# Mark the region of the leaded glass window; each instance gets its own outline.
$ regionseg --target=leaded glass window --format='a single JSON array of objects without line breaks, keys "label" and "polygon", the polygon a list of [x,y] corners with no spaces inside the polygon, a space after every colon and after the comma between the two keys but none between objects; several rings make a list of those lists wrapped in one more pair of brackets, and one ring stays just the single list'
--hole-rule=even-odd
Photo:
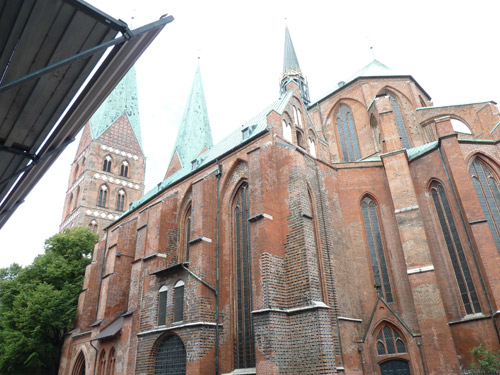
[{"label": "leaded glass window", "polygon": [[392,107],[398,133],[400,137],[403,149],[404,148],[409,148],[411,147],[407,136],[406,128],[400,108],[400,107],[396,99],[391,95],[389,95],[390,100]]},{"label": "leaded glass window", "polygon": [[176,322],[183,321],[184,303],[184,282],[181,280],[176,283],[174,291],[174,295],[175,299],[174,304],[174,322]]},{"label": "leaded glass window", "polygon": [[123,161],[122,163],[120,172],[120,176],[127,177],[128,177],[128,163],[127,161]]},{"label": "leaded glass window", "polygon": [[500,192],[498,184],[498,179],[487,164],[480,159],[476,158],[472,163],[470,167],[470,172],[476,192],[480,202],[482,210],[488,223],[491,232],[498,251],[500,254]]},{"label": "leaded glass window", "polygon": [[168,294],[168,289],[166,286],[162,286],[159,291],[158,312],[158,325],[165,325],[166,323],[167,298]]},{"label": "leaded glass window", "polygon": [[480,307],[475,289],[467,262],[450,207],[442,184],[436,181],[431,184],[431,193],[449,255],[463,304],[467,314],[472,314],[480,311]]},{"label": "leaded glass window", "polygon": [[101,207],[106,207],[107,195],[107,191],[108,189],[106,185],[102,185],[100,188],[99,192],[98,201],[97,205]]},{"label": "leaded glass window", "polygon": [[185,347],[181,340],[178,336],[169,336],[158,345],[155,361],[155,375],[186,375],[186,352]]},{"label": "leaded glass window", "polygon": [[379,332],[377,336],[376,342],[377,352],[378,355],[384,355],[400,353],[406,353],[406,347],[400,334],[394,329],[387,325],[385,325]]},{"label": "leaded glass window", "polygon": [[189,262],[189,252],[190,242],[191,222],[191,207],[189,207],[185,216],[184,229],[185,233],[184,234],[184,250],[185,252],[184,257],[186,262]]},{"label": "leaded glass window", "polygon": [[111,165],[112,159],[109,155],[107,156],[106,156],[103,162],[103,171],[108,172],[110,172],[111,168]]},{"label": "leaded glass window", "polygon": [[253,325],[251,313],[252,307],[251,274],[250,242],[249,211],[249,205],[248,186],[245,182],[239,189],[235,197],[235,202],[233,208],[233,224],[235,259],[236,291],[236,335],[234,359],[235,359],[235,368],[250,368],[255,367],[254,338]]},{"label": "leaded glass window", "polygon": [[370,197],[365,197],[362,201],[361,205],[365,230],[366,237],[368,245],[375,286],[388,303],[394,302],[386,260],[384,246],[379,221],[376,204]]},{"label": "leaded glass window", "polygon": [[342,104],[337,112],[336,120],[340,141],[343,157],[344,161],[353,161],[357,160],[361,158],[359,146],[353,118],[352,114],[348,106]]},{"label": "leaded glass window", "polygon": [[124,209],[125,198],[125,194],[124,190],[121,189],[118,193],[117,195],[116,204],[116,210],[121,211],[125,210]]}]

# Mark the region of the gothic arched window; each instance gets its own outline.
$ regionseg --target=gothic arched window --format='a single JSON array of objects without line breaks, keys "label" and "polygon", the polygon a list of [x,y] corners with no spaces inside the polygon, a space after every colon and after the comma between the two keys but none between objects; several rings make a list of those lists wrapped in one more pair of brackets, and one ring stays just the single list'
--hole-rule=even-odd
[{"label": "gothic arched window", "polygon": [[122,189],[121,188],[117,194],[116,203],[116,210],[121,211],[125,210],[124,209],[125,197],[125,191]]},{"label": "gothic arched window", "polygon": [[287,123],[285,119],[283,119],[282,122],[283,131],[283,135],[284,139],[290,142],[292,142],[292,130],[291,125]]},{"label": "gothic arched window", "polygon": [[92,219],[89,224],[88,226],[89,228],[92,232],[93,233],[97,233],[98,225],[97,221],[94,219]]},{"label": "gothic arched window", "polygon": [[381,296],[383,296],[388,303],[394,302],[393,297],[388,269],[386,261],[384,246],[381,232],[376,204],[371,198],[367,196],[362,201],[361,206],[363,217],[365,232],[368,245],[374,280],[376,289],[382,292]]},{"label": "gothic arched window", "polygon": [[103,348],[100,354],[98,366],[97,375],[105,375],[106,359],[106,352]]},{"label": "gothic arched window", "polygon": [[296,133],[297,141],[297,145],[305,149],[304,136],[301,130],[297,130]]},{"label": "gothic arched window", "polygon": [[85,365],[85,358],[82,351],[80,351],[75,361],[71,375],[84,375],[86,374]]},{"label": "gothic arched window", "polygon": [[106,185],[101,185],[100,189],[99,190],[98,201],[97,205],[101,207],[106,207],[107,195],[107,191],[108,189]]},{"label": "gothic arched window", "polygon": [[[184,217],[183,229],[184,231],[183,241],[184,259],[185,262],[189,262],[189,253],[190,243],[191,237],[190,239],[191,227],[191,205],[189,205],[189,206]],[[181,254],[179,257],[182,258]]]},{"label": "gothic arched window", "polygon": [[480,307],[475,289],[463,249],[449,204],[442,184],[436,181],[432,183],[430,190],[433,200],[444,238],[448,251],[453,269],[460,293],[463,304],[467,314],[472,314],[480,311]]},{"label": "gothic arched window", "polygon": [[357,160],[361,158],[359,146],[353,118],[351,111],[349,107],[345,105],[340,105],[336,115],[336,120],[339,137],[344,161],[353,161]]},{"label": "gothic arched window", "polygon": [[375,149],[376,153],[382,151],[381,142],[381,134],[380,129],[378,125],[377,119],[372,115],[370,119],[370,125],[374,141]]},{"label": "gothic arched window", "polygon": [[304,126],[302,124],[302,114],[301,110],[297,108],[297,114],[298,122],[298,126],[300,127]]},{"label": "gothic arched window", "polygon": [[498,252],[500,253],[500,191],[498,182],[498,178],[490,167],[482,160],[476,157],[470,167],[470,173],[472,178],[476,193],[480,201],[481,207],[487,221],[495,243]]},{"label": "gothic arched window", "polygon": [[114,348],[115,347],[112,347],[108,356],[107,367],[106,371],[106,375],[114,375],[115,363],[116,359],[115,356],[116,352]]},{"label": "gothic arched window", "polygon": [[121,167],[120,172],[120,176],[124,177],[128,177],[128,170],[129,166],[127,161],[123,161]]},{"label": "gothic arched window", "polygon": [[233,239],[236,281],[235,285],[236,289],[236,327],[235,353],[234,357],[235,363],[235,368],[250,368],[255,367],[254,338],[252,316],[251,317],[252,303],[251,276],[251,263],[249,213],[249,202],[248,187],[247,183],[243,183],[238,190],[235,196],[233,206]]},{"label": "gothic arched window", "polygon": [[406,128],[400,108],[400,107],[396,99],[391,95],[389,95],[389,97],[393,111],[394,117],[396,124],[397,129],[402,143],[402,147],[405,148],[410,148],[410,143],[407,136]]},{"label": "gothic arched window", "polygon": [[174,291],[174,320],[172,321],[176,322],[183,321],[184,305],[184,283],[181,279],[175,284]]},{"label": "gothic arched window", "polygon": [[298,126],[298,121],[297,108],[294,106],[292,106],[293,112],[293,117],[294,125],[297,126]]},{"label": "gothic arched window", "polygon": [[382,355],[407,353],[406,346],[400,334],[396,330],[392,328],[388,325],[384,325],[380,330],[376,337],[376,341],[377,353],[380,357]]},{"label": "gothic arched window", "polygon": [[158,311],[158,325],[165,325],[166,323],[167,300],[168,293],[168,289],[166,286],[162,286],[159,290]]},{"label": "gothic arched window", "polygon": [[104,159],[103,164],[103,171],[108,172],[110,172],[111,168],[111,164],[112,160],[111,156],[107,155]]},{"label": "gothic arched window", "polygon": [[181,340],[178,336],[169,336],[161,342],[158,346],[156,353],[154,375],[160,375],[169,374],[182,375],[186,374],[186,352],[185,347]]},{"label": "gothic arched window", "polygon": [[308,138],[309,150],[311,156],[316,157],[316,148],[314,138],[310,138],[312,137]]}]

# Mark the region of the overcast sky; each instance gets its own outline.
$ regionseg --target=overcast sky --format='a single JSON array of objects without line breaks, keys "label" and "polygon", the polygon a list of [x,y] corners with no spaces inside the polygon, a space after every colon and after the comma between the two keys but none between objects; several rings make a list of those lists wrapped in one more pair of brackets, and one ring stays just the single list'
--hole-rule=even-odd
[{"label": "overcast sky", "polygon": [[[399,74],[411,74],[433,99],[435,105],[459,104],[500,99],[499,32],[498,22],[500,2],[496,0],[455,1],[381,1],[234,1],[93,0],[92,4],[116,18],[124,20],[135,28],[158,19],[163,14],[172,14],[176,20],[168,24],[136,64],[143,145],[147,157],[146,192],[162,179],[166,171],[179,125],[198,61],[201,56],[201,71],[214,142],[221,140],[225,134],[239,126],[276,99],[279,94],[279,81],[282,71],[285,21],[289,28],[302,71],[308,79],[311,97],[313,101],[336,88],[338,82],[349,78],[372,59],[370,46],[374,47],[375,57]],[[45,239],[57,233],[61,219],[71,162],[75,156],[77,141],[70,146],[48,172],[0,231],[0,268],[15,262],[25,265],[30,264],[37,254],[42,253]]]}]

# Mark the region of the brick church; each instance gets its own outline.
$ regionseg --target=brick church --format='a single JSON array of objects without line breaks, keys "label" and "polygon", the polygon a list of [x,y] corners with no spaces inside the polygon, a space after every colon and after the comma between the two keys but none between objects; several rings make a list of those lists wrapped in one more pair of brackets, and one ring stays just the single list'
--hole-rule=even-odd
[{"label": "brick church", "polygon": [[139,126],[135,74],[132,70],[86,126],[72,167],[62,227],[87,226],[100,234],[79,300],[76,326],[66,337],[60,368],[60,375],[247,374],[422,374],[427,375],[460,374],[471,367],[471,348],[480,345],[493,350],[500,349],[500,115],[494,101],[435,107],[429,95],[411,75],[395,73],[375,59],[318,101],[310,101],[308,82],[299,65],[290,35],[286,28],[283,73],[276,101],[213,145],[201,78],[197,69],[164,181],[142,196],[145,165]]}]

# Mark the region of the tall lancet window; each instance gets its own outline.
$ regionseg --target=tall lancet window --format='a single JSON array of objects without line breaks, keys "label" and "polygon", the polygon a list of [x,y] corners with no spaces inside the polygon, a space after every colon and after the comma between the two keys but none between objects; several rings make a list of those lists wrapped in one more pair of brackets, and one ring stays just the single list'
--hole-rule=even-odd
[{"label": "tall lancet window", "polygon": [[410,148],[411,147],[407,136],[406,128],[400,108],[400,107],[396,99],[391,95],[389,95],[390,100],[392,107],[397,129],[401,140],[402,146],[402,147],[406,148]]},{"label": "tall lancet window", "polygon": [[283,132],[283,136],[287,141],[292,142],[292,129],[290,124],[284,119],[282,121]]},{"label": "tall lancet window", "polygon": [[124,209],[125,199],[125,191],[122,189],[120,189],[117,195],[116,204],[116,210],[121,211],[125,210]]},{"label": "tall lancet window", "polygon": [[98,200],[97,205],[101,207],[106,207],[107,195],[107,191],[108,189],[106,185],[101,185],[99,192]]},{"label": "tall lancet window", "polygon": [[478,197],[484,214],[487,221],[498,251],[500,253],[500,192],[498,184],[498,179],[489,166],[481,159],[475,158],[470,167],[470,172],[476,192]]},{"label": "tall lancet window", "polygon": [[385,252],[379,221],[376,204],[371,198],[367,196],[362,201],[361,205],[364,223],[366,237],[368,245],[373,274],[375,285],[381,296],[389,303],[394,302],[393,297],[388,269],[386,261]]},{"label": "tall lancet window", "polygon": [[361,158],[360,151],[353,118],[352,114],[348,106],[344,105],[341,105],[338,110],[336,116],[336,120],[341,147],[344,161],[353,161],[357,160]]},{"label": "tall lancet window", "polygon": [[[183,224],[184,232],[183,240],[184,260],[185,262],[189,262],[189,252],[190,244],[191,236],[190,238],[191,228],[191,206],[189,206],[186,212],[184,219],[184,226]],[[182,255],[180,258],[182,259]]]},{"label": "tall lancet window", "polygon": [[471,314],[480,312],[480,307],[475,289],[467,262],[448,201],[442,184],[436,181],[432,183],[430,192],[432,196],[444,238],[448,251],[455,276],[463,304],[467,314]]},{"label": "tall lancet window", "polygon": [[107,155],[104,160],[103,163],[103,171],[108,172],[110,172],[111,168],[111,166],[112,158],[108,155]]},{"label": "tall lancet window", "polygon": [[249,208],[248,185],[245,183],[240,186],[235,197],[233,208],[233,238],[235,258],[236,291],[236,334],[234,360],[235,358],[235,368],[255,368],[254,338],[253,325],[251,313],[252,305],[251,268],[249,221]]},{"label": "tall lancet window", "polygon": [[128,177],[128,170],[129,166],[127,161],[123,161],[121,166],[120,175],[120,176],[127,177]]}]

